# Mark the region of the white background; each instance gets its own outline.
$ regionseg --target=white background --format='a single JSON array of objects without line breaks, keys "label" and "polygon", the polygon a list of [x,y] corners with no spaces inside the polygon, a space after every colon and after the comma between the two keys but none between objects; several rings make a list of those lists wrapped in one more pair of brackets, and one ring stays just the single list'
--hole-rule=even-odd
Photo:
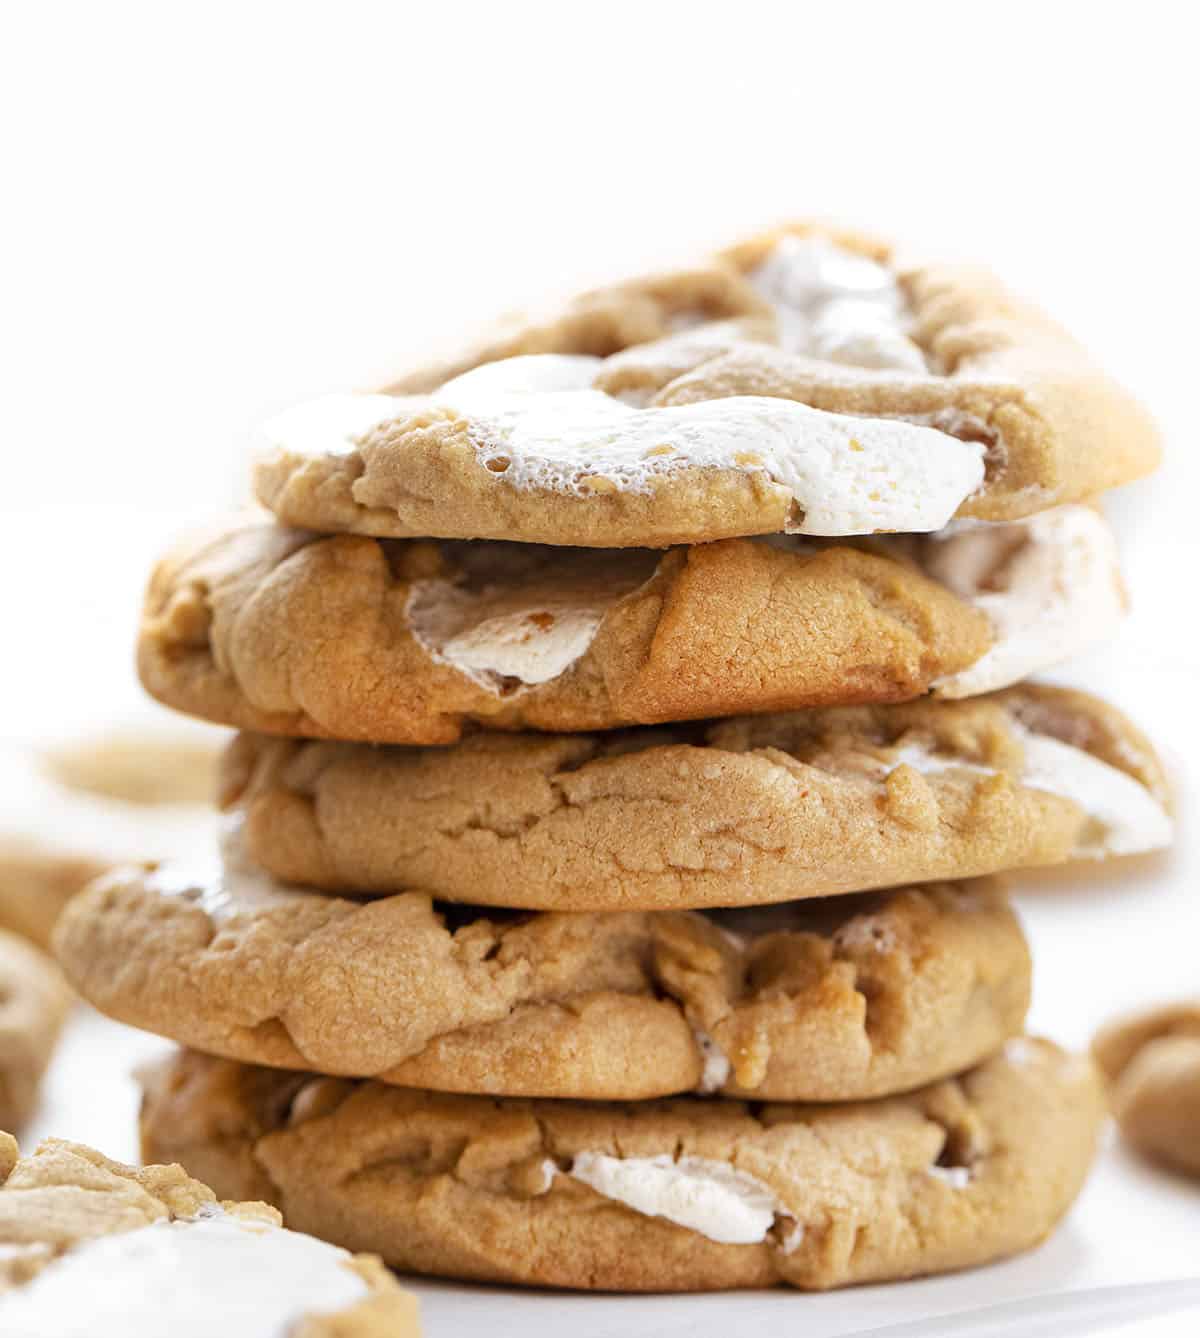
[{"label": "white background", "polygon": [[[1157,411],[1169,444],[1164,472],[1112,499],[1137,609],[1120,644],[1063,675],[1109,692],[1159,738],[1181,784],[1181,850],[1127,869],[1046,880],[1025,899],[1039,969],[1035,1023],[1078,1045],[1105,1015],[1129,1003],[1196,990],[1199,880],[1186,768],[1198,752],[1197,497],[1200,487],[1193,416],[1200,292],[1195,44],[1185,3],[793,4],[306,4],[5,5],[0,48],[0,378],[1,736],[30,736],[138,712],[127,648],[145,563],[181,521],[242,499],[250,428],[265,414],[302,396],[371,381],[501,309],[686,254],[787,216],[827,215],[988,261],[1019,289],[1036,295]],[[761,1332],[829,1332],[1054,1289],[1200,1271],[1200,1195],[1111,1155],[1064,1233],[1037,1259],[936,1283],[820,1298],[772,1297],[662,1303],[527,1299],[512,1313],[487,1292],[439,1291],[428,1304],[435,1334],[473,1323],[572,1324],[583,1334],[754,1326]],[[77,1033],[57,1071],[44,1125],[130,1153],[130,1089],[118,1077],[132,1043],[95,1026]]]}]

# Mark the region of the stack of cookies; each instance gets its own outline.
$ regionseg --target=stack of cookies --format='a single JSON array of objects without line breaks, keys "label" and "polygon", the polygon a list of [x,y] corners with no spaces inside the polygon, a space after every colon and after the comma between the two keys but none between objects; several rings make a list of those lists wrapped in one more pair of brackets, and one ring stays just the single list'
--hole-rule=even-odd
[{"label": "stack of cookies", "polygon": [[208,869],[153,866],[108,875],[71,904],[57,931],[58,951],[75,986],[107,1013],[192,1046],[146,1079],[145,1155],[180,1162],[226,1197],[274,1202],[290,1226],[418,1273],[579,1288],[681,1290],[790,1283],[808,1289],[962,1268],[1029,1247],[1047,1234],[1079,1190],[1092,1157],[1103,1101],[1090,1063],[1023,1035],[1031,968],[1022,930],[993,873],[1156,848],[1171,839],[1163,775],[1148,741],[1111,705],[1025,678],[1111,635],[1125,605],[1113,539],[1092,499],[1156,463],[1154,427],[1063,331],[978,271],[915,261],[858,236],[799,226],[739,245],[691,269],[591,292],[374,394],[328,397],[277,418],[255,484],[266,510],[197,539],[158,566],[148,592],[138,663],[147,690],[175,708],[240,729],[222,773],[223,849]]}]

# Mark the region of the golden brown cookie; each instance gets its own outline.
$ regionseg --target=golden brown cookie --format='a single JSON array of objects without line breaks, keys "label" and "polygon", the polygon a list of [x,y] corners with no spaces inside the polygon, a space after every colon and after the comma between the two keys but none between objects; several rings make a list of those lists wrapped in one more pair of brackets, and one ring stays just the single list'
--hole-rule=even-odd
[{"label": "golden brown cookie", "polygon": [[377,1258],[349,1253],[280,1226],[279,1212],[262,1202],[218,1202],[212,1191],[175,1165],[153,1165],[140,1169],[114,1162],[85,1146],[53,1139],[43,1142],[34,1155],[21,1159],[12,1136],[0,1133],[0,1332],[18,1338],[145,1338],[218,1332],[226,1338],[257,1338],[269,1332],[296,1338],[418,1338],[416,1298],[402,1291]]},{"label": "golden brown cookie", "polygon": [[1200,999],[1151,1009],[1111,1022],[1096,1035],[1092,1054],[1111,1084],[1112,1105],[1123,1135],[1139,1152],[1171,1168],[1200,1177]]},{"label": "golden brown cookie", "polygon": [[800,225],[737,245],[698,268],[587,294],[545,318],[519,325],[440,366],[405,376],[385,394],[330,397],[282,414],[265,429],[267,452],[256,473],[257,496],[284,522],[321,530],[379,535],[484,538],[609,547],[656,546],[776,532],[828,535],[937,529],[954,514],[1006,521],[1095,494],[1148,472],[1158,461],[1157,431],[1140,406],[1101,373],[1071,336],[982,271],[958,265],[912,261],[878,242]]},{"label": "golden brown cookie", "polygon": [[18,1130],[33,1113],[41,1080],[51,1058],[71,1004],[71,994],[54,964],[35,948],[13,934],[0,930],[0,1129]]},{"label": "golden brown cookie", "polygon": [[35,750],[11,747],[0,750],[0,925],[47,947],[54,922],[69,897],[106,869],[135,860],[186,856],[211,841],[214,826],[206,805],[213,793],[217,740],[202,743],[191,733],[157,734],[122,731]]},{"label": "golden brown cookie", "polygon": [[89,1001],[118,1019],[212,1053],[255,1063],[374,1078],[406,1086],[513,1096],[641,1099],[697,1090],[784,1100],[855,1099],[906,1090],[978,1063],[1021,1029],[1029,1002],[1030,965],[1022,931],[1000,887],[984,880],[737,911],[521,915],[434,904],[420,892],[360,903],[290,888],[259,876],[216,869],[200,880],[166,867],[114,873],[80,896],[63,918],[56,941],[67,972]]},{"label": "golden brown cookie", "polygon": [[1053,864],[1077,857],[1130,853],[1166,845],[1171,837],[1165,781],[1150,745],[1126,718],[1097,699],[1064,689],[1028,685],[968,701],[834,709],[595,735],[476,735],[451,748],[406,749],[239,736],[225,758],[221,802],[237,818],[250,860],[283,880],[357,894],[421,890],[449,900],[521,908],[581,911],[747,905]]},{"label": "golden brown cookie", "polygon": [[149,1077],[142,1124],[145,1154],[178,1158],[227,1193],[254,1193],[278,1204],[292,1224],[353,1248],[373,1250],[401,1269],[472,1279],[586,1289],[685,1291],[788,1284],[809,1290],[935,1273],[976,1265],[1031,1247],[1046,1237],[1078,1192],[1093,1156],[1104,1105],[1092,1065],[1045,1042],[1018,1038],[999,1056],[963,1075],[903,1096],[853,1104],[788,1105],[690,1099],[630,1104],[500,1100],[446,1095],[252,1068],[187,1052]]},{"label": "golden brown cookie", "polygon": [[1124,610],[1113,536],[1096,510],[1072,505],[1011,525],[961,528],[928,538],[894,537],[852,545],[795,541],[733,540],[668,551],[560,549],[515,544],[384,540],[288,530],[252,519],[193,541],[157,567],[147,595],[139,647],[140,674],[148,691],[170,706],[218,721],[264,732],[397,743],[451,743],[471,724],[500,729],[586,730],[744,712],[908,699],[929,691],[958,698],[1002,687],[1111,636]]}]

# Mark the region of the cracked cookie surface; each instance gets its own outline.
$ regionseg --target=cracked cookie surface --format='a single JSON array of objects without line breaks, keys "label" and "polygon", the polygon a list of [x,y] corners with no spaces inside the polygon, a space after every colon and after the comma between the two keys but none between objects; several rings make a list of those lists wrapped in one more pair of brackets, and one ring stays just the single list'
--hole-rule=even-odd
[{"label": "cracked cookie surface", "polygon": [[1091,496],[1150,471],[1160,456],[1156,428],[1138,404],[1096,368],[1074,339],[983,271],[960,265],[917,262],[876,241],[799,225],[737,245],[693,269],[587,293],[544,319],[523,322],[436,368],[410,373],[381,395],[332,398],[269,424],[269,449],[255,476],[259,499],[287,523],[320,530],[398,536],[474,537],[613,547],[656,546],[787,531],[833,534],[936,529],[954,514],[1004,521]]},{"label": "cracked cookie surface", "polygon": [[137,655],[142,682],[163,703],[219,722],[284,735],[414,744],[450,743],[474,725],[495,729],[584,730],[757,711],[909,699],[930,691],[959,698],[1001,687],[1106,639],[1119,623],[1125,602],[1112,534],[1097,511],[1076,505],[1016,524],[929,536],[891,536],[857,543],[733,540],[668,551],[565,549],[513,544],[385,540],[288,530],[250,518],[190,542],[157,566],[147,594]]},{"label": "cracked cookie surface", "polygon": [[116,873],[82,895],[58,930],[58,952],[71,978],[89,1001],[119,1019],[215,1054],[257,1063],[380,1079],[405,1086],[515,1096],[640,1099],[696,1090],[787,1100],[851,1099],[905,1090],[976,1064],[1021,1029],[1028,1004],[1030,969],[1024,936],[1003,892],[994,883],[946,884],[742,911],[516,915],[434,904],[426,894],[410,893],[368,902],[331,898],[229,870],[197,879],[165,869]]},{"label": "cracked cookie surface", "polygon": [[0,1133],[0,1331],[28,1338],[83,1338],[98,1334],[143,1338],[168,1332],[184,1338],[219,1330],[231,1338],[418,1338],[416,1299],[402,1291],[377,1258],[350,1253],[281,1227],[279,1213],[264,1202],[218,1202],[212,1190],[174,1165],[126,1166],[80,1144],[50,1138],[23,1159],[10,1135]]},{"label": "cracked cookie surface", "polygon": [[73,998],[54,963],[16,935],[0,930],[0,1129],[19,1130],[35,1108],[41,1080],[53,1054]]},{"label": "cracked cookie surface", "polygon": [[0,927],[21,934],[46,948],[57,916],[70,897],[106,869],[134,860],[181,856],[196,850],[211,837],[213,822],[204,804],[211,799],[217,744],[197,741],[190,732],[156,734],[126,730],[39,749],[8,747],[0,750]]},{"label": "cracked cookie surface", "polygon": [[385,748],[240,736],[225,757],[222,804],[237,819],[250,860],[281,879],[354,894],[422,890],[447,900],[531,909],[610,910],[749,905],[1052,864],[1074,858],[1155,848],[1171,840],[1165,781],[1150,745],[1126,718],[1097,699],[1064,689],[1027,685],[967,701],[829,709],[597,735],[476,735],[451,748]]},{"label": "cracked cookie surface", "polygon": [[786,1284],[813,1290],[960,1269],[1027,1249],[1044,1239],[1077,1194],[1093,1156],[1104,1105],[1092,1065],[1047,1043],[1018,1037],[1000,1055],[963,1075],[896,1098],[823,1106],[686,1099],[625,1105],[452,1096],[256,1068],[186,1052],[148,1077],[141,1128],[146,1155],[178,1158],[227,1192],[259,1195],[280,1205],[290,1223],[354,1248],[373,1250],[402,1269],[479,1280],[587,1289],[685,1291]]},{"label": "cracked cookie surface", "polygon": [[1092,1054],[1109,1082],[1113,1112],[1126,1140],[1145,1156],[1175,1170],[1200,1178],[1200,999],[1153,1008],[1118,1019],[1100,1030],[1093,1043]]}]

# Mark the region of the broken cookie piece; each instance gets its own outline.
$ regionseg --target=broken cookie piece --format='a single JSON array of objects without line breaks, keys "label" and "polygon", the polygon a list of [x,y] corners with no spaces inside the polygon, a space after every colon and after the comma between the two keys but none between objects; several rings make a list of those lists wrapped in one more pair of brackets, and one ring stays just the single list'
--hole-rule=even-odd
[{"label": "broken cookie piece", "polygon": [[179,1165],[153,1165],[138,1169],[109,1160],[86,1146],[50,1139],[22,1159],[11,1136],[0,1133],[0,1332],[19,1338],[94,1338],[98,1335],[169,1333],[183,1336],[219,1332],[233,1338],[256,1338],[268,1334],[327,1338],[418,1338],[416,1299],[403,1291],[377,1259],[351,1253],[281,1226],[278,1212],[264,1203],[219,1202],[207,1186],[187,1176]]}]

